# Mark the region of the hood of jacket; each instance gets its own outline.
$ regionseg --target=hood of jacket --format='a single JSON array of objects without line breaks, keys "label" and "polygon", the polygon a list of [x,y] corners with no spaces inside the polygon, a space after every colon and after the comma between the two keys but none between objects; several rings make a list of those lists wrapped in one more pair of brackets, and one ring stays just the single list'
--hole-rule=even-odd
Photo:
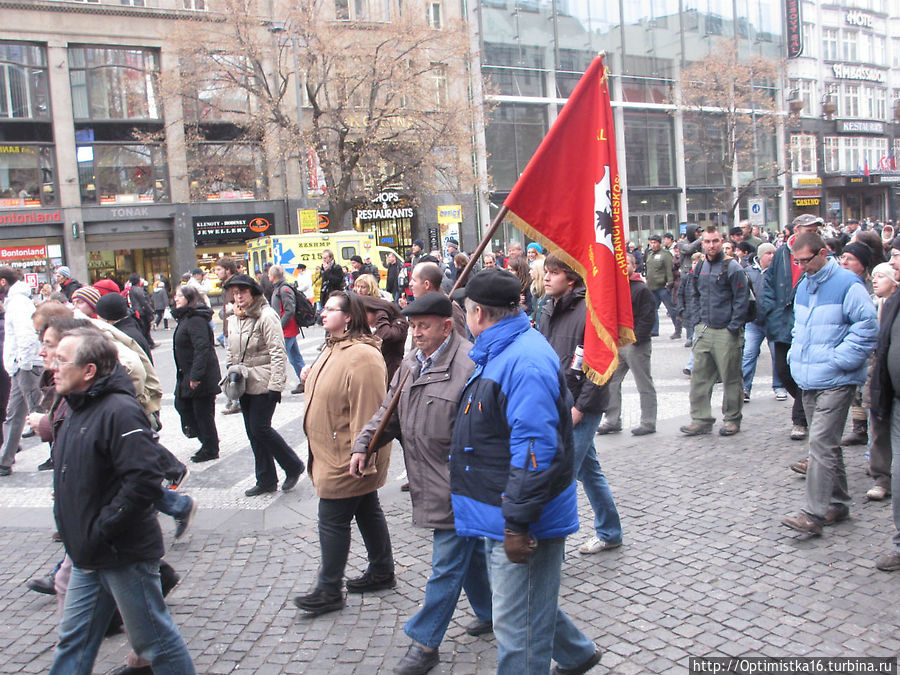
[{"label": "hood of jacket", "polygon": [[469,352],[469,357],[477,364],[482,366],[490,359],[503,352],[517,337],[531,328],[530,319],[521,311],[518,315],[506,318],[488,328],[477,337],[474,345]]},{"label": "hood of jacket", "polygon": [[828,258],[822,268],[812,276],[806,275],[808,292],[812,295],[818,292],[819,288],[831,278],[839,267],[833,258]]},{"label": "hood of jacket", "polygon": [[23,281],[20,280],[13,284],[9,289],[7,293],[7,301],[19,296],[30,299],[31,297],[31,287]]},{"label": "hood of jacket", "polygon": [[123,393],[131,396],[135,395],[133,384],[122,366],[118,363],[113,371],[108,375],[96,379],[87,390],[78,392],[71,392],[65,396],[70,408],[74,410],[80,410],[94,400],[111,393]]},{"label": "hood of jacket", "polygon": [[206,321],[210,321],[213,316],[213,311],[211,307],[202,304],[195,306],[186,306],[178,308],[178,307],[172,310],[172,316],[178,321],[194,316],[198,316],[202,318]]}]

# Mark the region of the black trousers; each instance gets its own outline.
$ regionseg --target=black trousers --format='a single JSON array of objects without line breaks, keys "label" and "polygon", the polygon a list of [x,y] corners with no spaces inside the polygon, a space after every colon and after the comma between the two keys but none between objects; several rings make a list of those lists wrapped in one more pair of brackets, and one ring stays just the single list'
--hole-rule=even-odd
[{"label": "black trousers", "polygon": [[176,393],[175,402],[175,407],[181,417],[182,428],[193,432],[200,441],[203,449],[217,454],[219,450],[219,440],[215,423],[215,396],[180,397]]},{"label": "black trousers", "polygon": [[787,359],[788,350],[790,349],[790,343],[778,342],[773,342],[772,344],[774,355],[774,365],[777,373],[784,387],[793,399],[793,403],[791,415],[793,425],[807,427],[807,420],[802,403],[802,390],[800,390],[792,376]]},{"label": "black trousers", "polygon": [[275,488],[279,482],[275,466],[276,460],[287,475],[300,475],[304,469],[303,463],[297,455],[271,426],[271,421],[277,403],[266,394],[251,395],[245,394],[239,398],[246,431],[255,460],[255,472],[257,485],[264,488]]},{"label": "black trousers", "polygon": [[322,558],[318,576],[317,589],[330,592],[340,592],[350,548],[351,534],[350,525],[354,517],[367,550],[368,568],[374,575],[393,574],[394,564],[388,527],[376,491],[361,496],[337,499],[320,499],[318,509],[319,521],[318,525]]}]

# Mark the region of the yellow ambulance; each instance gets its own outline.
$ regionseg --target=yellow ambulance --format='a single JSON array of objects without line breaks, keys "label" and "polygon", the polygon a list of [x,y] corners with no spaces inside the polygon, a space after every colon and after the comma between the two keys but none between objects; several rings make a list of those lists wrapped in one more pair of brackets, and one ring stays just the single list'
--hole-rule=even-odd
[{"label": "yellow ambulance", "polygon": [[392,252],[401,263],[403,258],[391,248],[377,245],[374,234],[352,230],[332,233],[317,233],[294,235],[273,235],[247,241],[249,267],[252,274],[261,271],[267,263],[277,264],[283,266],[287,275],[292,278],[298,264],[303,262],[315,280],[317,268],[321,265],[323,251],[327,249],[332,251],[338,264],[352,271],[349,258],[358,254],[365,262],[368,257],[379,270],[382,288],[384,287],[387,271],[387,257]]}]

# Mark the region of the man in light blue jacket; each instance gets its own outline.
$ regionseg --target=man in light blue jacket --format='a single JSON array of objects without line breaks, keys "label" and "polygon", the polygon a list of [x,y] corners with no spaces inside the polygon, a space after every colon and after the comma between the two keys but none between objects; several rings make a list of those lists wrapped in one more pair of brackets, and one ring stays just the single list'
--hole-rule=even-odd
[{"label": "man in light blue jacket", "polygon": [[795,530],[811,535],[820,535],[824,526],[848,518],[850,499],[840,440],[855,389],[865,383],[868,359],[876,344],[878,331],[876,310],[860,278],[828,257],[824,241],[818,234],[806,233],[798,235],[793,245],[794,260],[805,273],[797,287],[794,305],[793,341],[788,357],[792,376],[802,391],[803,406],[809,423],[809,458],[806,506],[801,512],[784,518],[781,523]]}]

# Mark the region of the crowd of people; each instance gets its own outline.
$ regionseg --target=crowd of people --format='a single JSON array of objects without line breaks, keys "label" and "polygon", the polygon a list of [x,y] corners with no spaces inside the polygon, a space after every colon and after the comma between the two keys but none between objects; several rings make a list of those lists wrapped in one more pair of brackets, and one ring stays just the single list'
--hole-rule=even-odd
[{"label": "crowd of people", "polygon": [[[626,258],[636,342],[620,347],[617,367],[607,385],[596,385],[581,369],[589,301],[582,276],[553,251],[511,241],[505,255],[485,254],[469,277],[459,278],[469,259],[452,238],[444,250],[427,253],[418,239],[405,262],[391,256],[382,290],[379,270],[360,258],[345,272],[327,249],[315,270],[298,269],[292,284],[281,266],[272,264],[253,277],[234,259],[220,258],[213,269],[223,289],[219,336],[203,271],[195,268],[174,290],[160,277],[151,286],[135,273],[122,288],[108,280],[81,286],[65,266],[56,270],[56,287],[35,294],[12,268],[0,268],[4,337],[0,409],[5,410],[0,476],[10,476],[25,427],[51,444],[51,456],[40,468],[54,470],[55,516],[66,556],[51,574],[31,579],[32,589],[58,595],[62,617],[52,673],[89,672],[109,625],[122,621],[134,651],[117,673],[193,673],[189,652],[163,601],[179,576],[166,564],[157,511],[174,518],[176,539],[187,531],[198,504],[180,489],[188,468],[159,443],[161,387],[155,371],[151,328],[174,320],[175,406],[184,436],[201,442],[191,462],[211,462],[220,458],[215,399],[223,393],[228,402],[221,414],[241,414],[254,461],[255,482],[247,497],[293,489],[306,470],[318,499],[319,571],[308,592],[293,601],[309,617],[342,610],[346,593],[384,592],[397,586],[390,532],[377,495],[386,480],[394,439],[402,445],[414,526],[432,531],[432,569],[421,608],[403,627],[411,643],[395,673],[426,673],[440,663],[439,649],[463,589],[475,614],[467,633],[496,635],[499,673],[585,673],[600,661],[601,652],[557,605],[566,538],[578,531],[576,487],[580,482],[594,514],[592,534],[577,547],[586,556],[622,547],[623,529],[612,490],[596,456],[596,437],[622,432],[622,381],[631,371],[640,401],[640,423],[629,431],[636,437],[657,433],[657,396],[652,374],[652,337],[660,335],[659,308],[663,304],[673,325],[672,339],[686,339],[690,422],[680,428],[685,437],[712,433],[715,421],[710,398],[717,383],[723,390],[721,437],[739,434],[763,340],[768,341],[776,399],[792,398],[790,439],[807,441],[807,453],[789,467],[806,477],[805,499],[782,524],[809,537],[848,517],[851,500],[841,446],[866,442],[873,485],[865,497],[884,501],[900,488],[900,472],[892,472],[892,447],[900,448],[900,321],[900,243],[890,228],[853,223],[836,230],[817,217],[804,214],[775,236],[743,223],[725,235],[715,226],[688,225],[681,236],[650,235],[646,251],[630,245]],[[272,426],[273,413],[288,388],[288,363],[299,381],[290,393],[305,396],[306,463]],[[306,365],[298,345],[308,299],[327,337],[314,362]],[[362,534],[369,564],[361,576],[345,579],[353,520]],[[875,563],[883,571],[900,570],[900,508],[895,501],[893,547]],[[226,348],[222,372],[215,345]]]}]

